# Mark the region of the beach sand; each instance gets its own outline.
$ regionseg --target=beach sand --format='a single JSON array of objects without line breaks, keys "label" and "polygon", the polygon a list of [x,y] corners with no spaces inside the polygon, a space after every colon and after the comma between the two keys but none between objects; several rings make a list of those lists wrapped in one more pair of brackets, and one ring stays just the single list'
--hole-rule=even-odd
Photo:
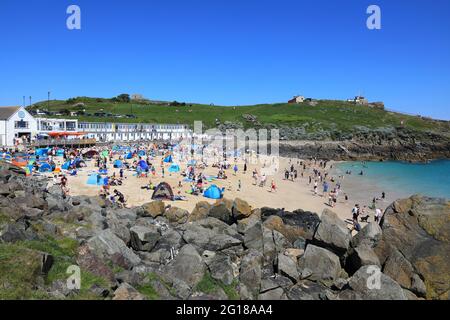
[{"label": "beach sand", "polygon": [[[252,174],[253,169],[262,170],[260,165],[249,164],[245,175],[243,171],[243,165],[238,165],[239,170],[235,176],[231,167],[226,172],[228,178],[224,180],[218,179],[206,184],[206,188],[211,184],[215,184],[220,188],[225,187],[224,197],[229,199],[240,198],[246,201],[254,208],[268,207],[275,208],[283,208],[288,211],[293,211],[297,209],[314,212],[320,215],[325,208],[333,210],[342,220],[351,221],[351,210],[357,199],[361,205],[369,205],[376,191],[367,186],[361,186],[357,179],[350,177],[345,177],[341,182],[341,189],[337,204],[333,209],[328,204],[328,196],[322,197],[322,187],[319,181],[318,195],[314,195],[313,184],[308,185],[308,178],[311,171],[307,168],[302,179],[300,166],[296,164],[300,159],[279,158],[279,170],[272,176],[268,176],[266,186],[262,187],[254,185]],[[185,163],[179,163],[181,169],[179,173],[168,173],[169,164],[165,164],[165,178],[162,177],[161,166],[161,157],[156,157],[152,160],[156,169],[155,177],[150,173],[148,178],[143,177],[137,178],[135,170],[124,170],[124,183],[120,186],[111,186],[111,193],[115,188],[126,196],[127,207],[135,207],[151,201],[153,191],[140,188],[148,183],[150,179],[155,186],[162,181],[169,183],[172,187],[175,195],[181,190],[181,195],[186,196],[187,201],[166,201],[166,204],[192,211],[198,201],[206,201],[213,204],[216,200],[206,198],[201,195],[196,196],[185,193],[190,189],[190,182],[183,182],[183,178],[180,173],[187,167]],[[77,176],[67,175],[68,179],[69,194],[73,196],[80,195],[97,196],[102,186],[87,185],[88,175],[99,170],[95,166],[95,160],[86,161],[87,167],[79,169]],[[284,180],[284,169],[290,168],[290,159],[298,171],[298,178],[294,181]],[[202,171],[207,175],[216,176],[219,168],[208,167]],[[120,169],[113,168],[112,162],[107,163],[109,177],[115,172],[118,178]],[[272,178],[277,186],[277,192],[270,192],[270,186]],[[56,157],[55,161],[59,167],[63,161],[62,157]],[[373,221],[373,210],[366,210],[371,217],[369,221]],[[389,203],[387,198],[381,206],[383,210]],[[348,194],[350,198],[349,202],[344,201],[344,193]],[[237,190],[239,180],[241,180],[241,190]],[[178,182],[182,180],[182,188],[178,187]],[[366,202],[361,201],[366,198]]]}]

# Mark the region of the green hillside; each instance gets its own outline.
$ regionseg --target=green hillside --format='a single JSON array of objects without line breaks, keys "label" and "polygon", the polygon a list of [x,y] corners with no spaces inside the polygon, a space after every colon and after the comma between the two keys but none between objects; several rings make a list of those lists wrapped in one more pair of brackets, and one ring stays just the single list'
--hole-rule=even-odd
[{"label": "green hillside", "polygon": [[[328,100],[318,100],[317,105],[312,106],[307,102],[299,104],[290,104],[284,103],[229,107],[231,106],[216,106],[196,104],[166,103],[153,103],[148,101],[138,102],[127,102],[110,99],[79,97],[67,100],[68,101],[53,100],[49,102],[45,101],[32,105],[29,109],[36,109],[62,113],[61,117],[70,118],[69,111],[78,111],[82,113],[77,118],[84,121],[109,122],[154,123],[180,123],[192,126],[194,121],[201,120],[205,128],[210,128],[216,126],[216,119],[221,123],[227,122],[240,123],[245,127],[274,126],[304,127],[307,132],[334,130],[347,132],[356,126],[371,128],[400,127],[402,120],[405,127],[416,130],[450,133],[450,121],[438,121],[422,117],[400,114],[366,106],[359,106],[349,102]],[[103,112],[110,115],[101,117],[93,113]],[[250,114],[255,121],[246,120]],[[128,118],[124,115],[133,115]],[[118,114],[124,116],[118,118]]]}]

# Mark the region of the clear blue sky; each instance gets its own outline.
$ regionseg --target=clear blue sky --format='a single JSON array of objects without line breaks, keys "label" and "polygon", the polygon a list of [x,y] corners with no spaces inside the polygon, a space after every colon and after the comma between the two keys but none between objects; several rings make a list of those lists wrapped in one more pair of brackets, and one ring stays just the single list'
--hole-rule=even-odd
[{"label": "clear blue sky", "polygon": [[[450,120],[450,0],[370,0],[163,0],[130,0],[124,1],[82,0],[0,0],[0,105],[21,105],[23,95],[33,97],[33,101],[46,99],[48,90],[52,91],[52,98],[63,99],[75,96],[90,96],[111,97],[123,93],[140,93],[151,99],[238,105],[286,101],[297,93],[316,98],[347,99],[361,92],[372,101],[382,100],[392,109]],[[71,4],[80,5],[82,12],[82,31],[69,31],[66,27],[66,9]],[[382,31],[371,31],[366,28],[366,9],[372,3],[382,8]]]}]

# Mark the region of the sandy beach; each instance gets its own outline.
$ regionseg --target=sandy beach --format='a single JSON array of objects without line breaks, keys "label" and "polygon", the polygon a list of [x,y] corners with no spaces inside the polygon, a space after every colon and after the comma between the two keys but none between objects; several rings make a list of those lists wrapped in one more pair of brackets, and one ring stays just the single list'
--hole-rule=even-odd
[{"label": "sandy beach", "polygon": [[[341,181],[341,188],[337,203],[333,209],[328,204],[328,196],[322,196],[322,184],[318,181],[318,195],[313,195],[314,176],[311,184],[308,184],[313,167],[306,168],[301,177],[300,159],[280,158],[277,172],[272,176],[268,176],[266,186],[262,187],[255,185],[252,176],[253,169],[261,170],[261,165],[248,163],[247,172],[243,173],[243,165],[238,163],[238,171],[235,176],[232,167],[226,171],[227,179],[217,179],[205,184],[205,188],[212,184],[216,184],[220,188],[225,187],[224,198],[233,199],[237,197],[245,200],[254,208],[268,207],[275,208],[283,208],[288,211],[293,211],[297,209],[314,212],[320,215],[324,209],[328,208],[335,212],[342,220],[351,220],[351,210],[355,203],[369,206],[373,197],[380,192],[369,185],[361,185],[357,178],[349,176],[339,179],[335,176],[336,182]],[[190,183],[183,181],[184,177],[180,173],[186,169],[186,161],[177,161],[182,171],[175,173],[168,173],[169,163],[164,163],[165,174],[162,178],[162,155],[151,159],[156,168],[156,174],[138,178],[134,169],[124,169],[124,177],[122,186],[111,186],[111,191],[117,189],[125,195],[127,207],[138,206],[151,201],[153,191],[140,188],[151,181],[155,186],[161,182],[167,182],[172,186],[174,194],[178,194],[186,197],[186,201],[167,201],[167,204],[185,209],[191,212],[198,201],[205,201],[213,203],[217,200],[207,198],[201,195],[196,196],[186,193],[190,188]],[[76,176],[67,175],[68,181],[69,194],[73,196],[80,195],[97,196],[102,187],[87,184],[89,175],[98,171],[94,160],[86,160],[87,167],[79,169]],[[292,164],[298,171],[298,177],[293,181],[287,180],[283,177],[285,169],[289,169]],[[217,176],[218,168],[209,166],[196,172],[202,172],[206,175]],[[115,173],[119,177],[119,169],[113,167],[113,162],[108,161],[107,167],[109,177]],[[329,171],[328,181],[331,191],[335,184],[329,181],[333,174],[337,174],[333,169],[329,170],[330,163],[325,171]],[[392,201],[388,198],[379,204],[382,210]],[[276,192],[270,192],[270,186],[272,178],[277,186]],[[58,166],[62,165],[63,157],[55,157],[55,161]],[[371,216],[370,220],[373,221],[374,211],[367,209],[367,213]],[[344,196],[345,192],[349,196],[349,200],[345,201]],[[241,183],[241,189],[238,190],[239,179]],[[130,163],[138,158],[128,160]],[[178,187],[180,180],[182,185]]]}]

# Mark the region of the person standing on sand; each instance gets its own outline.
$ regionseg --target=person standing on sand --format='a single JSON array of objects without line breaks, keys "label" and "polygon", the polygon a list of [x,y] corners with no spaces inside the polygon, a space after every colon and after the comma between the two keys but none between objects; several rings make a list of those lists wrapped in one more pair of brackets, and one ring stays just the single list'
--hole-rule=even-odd
[{"label": "person standing on sand", "polygon": [[247,163],[245,160],[243,171],[244,174],[246,174],[247,168]]},{"label": "person standing on sand", "polygon": [[376,208],[375,213],[375,222],[379,223],[381,219],[382,213],[381,209],[380,208]]},{"label": "person standing on sand", "polygon": [[276,185],[274,180],[272,180],[271,183],[271,188],[270,192],[276,192]]},{"label": "person standing on sand", "polygon": [[315,180],[314,185],[314,195],[317,195],[317,191],[318,185],[317,180]]}]

